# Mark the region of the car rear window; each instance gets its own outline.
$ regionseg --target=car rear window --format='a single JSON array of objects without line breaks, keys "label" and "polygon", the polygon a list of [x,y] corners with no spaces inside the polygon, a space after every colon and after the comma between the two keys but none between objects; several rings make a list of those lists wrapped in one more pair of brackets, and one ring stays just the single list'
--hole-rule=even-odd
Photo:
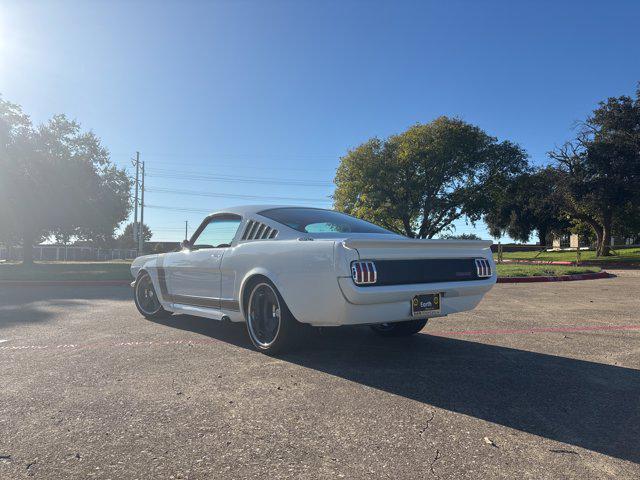
[{"label": "car rear window", "polygon": [[376,225],[350,216],[336,211],[311,208],[291,207],[269,209],[259,212],[259,214],[289,227],[298,231],[308,233],[368,233],[391,234],[394,233]]}]

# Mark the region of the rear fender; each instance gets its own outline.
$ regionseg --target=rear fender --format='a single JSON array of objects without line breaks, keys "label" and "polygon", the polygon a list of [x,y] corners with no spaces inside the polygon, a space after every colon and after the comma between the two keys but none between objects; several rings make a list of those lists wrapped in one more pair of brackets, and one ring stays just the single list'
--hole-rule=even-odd
[{"label": "rear fender", "polygon": [[[325,318],[335,318],[340,307],[344,300],[339,289],[337,279],[336,263],[340,264],[340,275],[349,276],[350,260],[357,258],[357,253],[352,250],[336,253],[336,242],[322,241],[301,242],[295,241],[288,245],[284,242],[270,255],[256,255],[254,258],[263,265],[250,268],[239,283],[237,295],[242,307],[245,301],[246,287],[249,280],[257,275],[262,275],[267,278],[274,284],[293,316],[300,322],[314,324],[326,322]],[[340,258],[338,263],[335,258]]]},{"label": "rear fender", "polygon": [[240,283],[238,296],[241,313],[244,315],[244,298],[246,286],[251,280],[257,276],[262,276],[267,278],[273,283],[280,294],[288,305],[288,303],[280,281],[277,274],[269,269],[262,267],[256,267],[247,272]]}]

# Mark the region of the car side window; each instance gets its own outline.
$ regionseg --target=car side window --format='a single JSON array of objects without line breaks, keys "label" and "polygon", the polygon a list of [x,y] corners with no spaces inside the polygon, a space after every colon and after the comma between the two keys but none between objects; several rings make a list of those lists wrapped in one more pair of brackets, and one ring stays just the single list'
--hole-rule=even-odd
[{"label": "car side window", "polygon": [[327,222],[320,222],[306,225],[303,229],[308,233],[322,233],[345,232],[350,231],[344,226],[337,225],[333,223]]},{"label": "car side window", "polygon": [[220,248],[229,247],[236,233],[241,222],[241,218],[212,218],[200,233],[193,241],[193,249],[216,248]]}]

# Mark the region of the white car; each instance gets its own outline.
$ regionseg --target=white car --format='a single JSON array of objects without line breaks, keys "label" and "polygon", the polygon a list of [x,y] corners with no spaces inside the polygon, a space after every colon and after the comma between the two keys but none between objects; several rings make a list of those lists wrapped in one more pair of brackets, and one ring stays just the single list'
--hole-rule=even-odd
[{"label": "white car", "polygon": [[365,221],[334,211],[314,208],[279,206],[244,206],[210,214],[201,224],[189,241],[183,242],[181,251],[139,257],[131,265],[135,303],[141,314],[149,318],[175,313],[194,315],[218,320],[245,321],[250,339],[257,349],[273,354],[292,342],[300,323],[316,326],[368,325],[384,336],[410,335],[419,332],[430,318],[473,309],[496,282],[495,266],[488,241],[442,240],[420,240],[407,238]]}]

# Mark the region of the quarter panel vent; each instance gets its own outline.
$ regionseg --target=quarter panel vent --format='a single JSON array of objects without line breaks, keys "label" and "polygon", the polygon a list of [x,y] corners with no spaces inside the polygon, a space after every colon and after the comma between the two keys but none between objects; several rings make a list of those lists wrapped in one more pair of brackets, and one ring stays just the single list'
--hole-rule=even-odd
[{"label": "quarter panel vent", "polygon": [[253,220],[249,220],[247,223],[242,236],[242,240],[243,240],[275,239],[279,231],[270,227],[260,222]]}]

